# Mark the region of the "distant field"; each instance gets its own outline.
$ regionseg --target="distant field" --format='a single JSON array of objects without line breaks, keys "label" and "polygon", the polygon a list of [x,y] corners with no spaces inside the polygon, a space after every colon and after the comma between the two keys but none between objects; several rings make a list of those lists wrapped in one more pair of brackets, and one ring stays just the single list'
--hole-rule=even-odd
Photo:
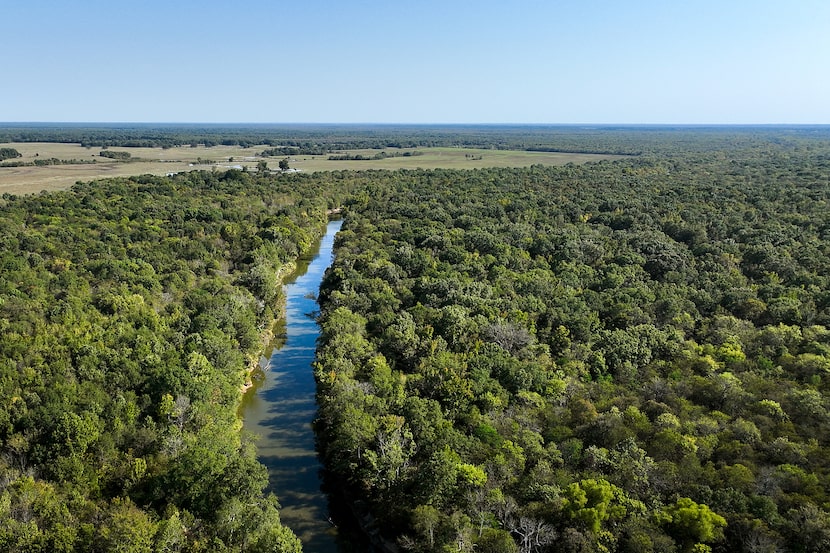
[{"label": "distant field", "polygon": [[323,156],[296,156],[290,159],[290,166],[307,171],[347,169],[412,169],[421,168],[425,169],[440,168],[466,169],[490,167],[523,167],[535,164],[550,165],[563,165],[569,163],[581,163],[606,159],[618,159],[624,156],[596,154],[579,154],[460,148],[441,147],[437,148],[422,148],[403,150],[388,149],[382,150],[351,150],[343,153],[372,157],[380,151],[391,152],[418,152],[422,154],[409,157],[388,157],[380,160],[336,161],[328,160],[329,155]]},{"label": "distant field", "polygon": [[[13,161],[32,162],[37,159],[56,158],[62,160],[96,161],[86,164],[15,167],[0,167],[0,193],[24,194],[68,188],[76,182],[93,180],[101,178],[145,174],[163,175],[169,173],[216,167],[218,171],[234,166],[242,166],[254,171],[258,162],[264,159],[270,168],[276,169],[281,157],[263,158],[256,156],[268,146],[242,148],[237,146],[150,148],[112,147],[112,151],[129,152],[134,160],[127,162],[120,162],[99,156],[100,148],[87,148],[77,144],[47,143],[4,143],[0,147],[13,147],[24,156]],[[377,160],[328,160],[329,155],[362,155],[370,158],[382,150],[353,150],[319,156],[301,155],[289,157],[290,168],[308,172],[347,169],[451,168],[464,169],[491,167],[521,167],[535,164],[560,165],[618,158],[622,156],[595,154],[578,154],[459,148],[421,148],[406,150],[384,149],[388,154],[418,151],[422,155],[391,157]]]}]

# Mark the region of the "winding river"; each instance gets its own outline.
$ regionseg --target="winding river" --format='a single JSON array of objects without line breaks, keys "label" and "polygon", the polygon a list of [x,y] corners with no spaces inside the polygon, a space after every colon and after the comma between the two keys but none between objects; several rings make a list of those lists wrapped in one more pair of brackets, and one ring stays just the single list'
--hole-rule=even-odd
[{"label": "winding river", "polygon": [[331,263],[334,237],[343,222],[331,221],[317,251],[299,260],[297,270],[284,287],[286,302],[285,320],[278,323],[274,348],[269,359],[262,359],[256,385],[246,393],[240,411],[245,429],[260,436],[257,446],[260,460],[269,470],[270,488],[277,496],[282,507],[280,513],[283,522],[295,532],[302,541],[304,550],[311,553],[334,553],[339,552],[337,530],[330,521],[327,496],[321,491],[321,467],[315,449],[315,439],[311,424],[316,415],[315,384],[312,368],[319,329],[313,317],[318,307],[315,300],[324,273]]}]

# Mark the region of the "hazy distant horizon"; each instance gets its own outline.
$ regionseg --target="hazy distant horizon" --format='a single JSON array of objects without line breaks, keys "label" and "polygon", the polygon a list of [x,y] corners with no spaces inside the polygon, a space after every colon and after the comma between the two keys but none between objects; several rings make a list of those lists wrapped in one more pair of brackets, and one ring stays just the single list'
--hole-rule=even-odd
[{"label": "hazy distant horizon", "polygon": [[53,128],[68,127],[73,128],[96,127],[104,129],[113,128],[175,128],[179,127],[244,129],[249,128],[272,128],[276,129],[296,127],[319,128],[335,127],[346,128],[390,128],[395,127],[408,128],[474,128],[481,127],[504,128],[577,128],[581,129],[646,128],[703,128],[817,128],[830,127],[830,123],[510,123],[493,123],[489,122],[473,123],[421,123],[399,122],[235,122],[209,121],[199,122],[177,121],[0,121],[0,128]]}]

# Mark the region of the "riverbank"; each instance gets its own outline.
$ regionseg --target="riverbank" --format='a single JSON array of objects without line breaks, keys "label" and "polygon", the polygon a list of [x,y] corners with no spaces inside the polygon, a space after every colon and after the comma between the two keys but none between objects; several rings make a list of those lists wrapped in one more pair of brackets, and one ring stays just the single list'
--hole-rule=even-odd
[{"label": "riverbank", "polygon": [[262,364],[263,359],[267,358],[268,348],[272,344],[274,337],[274,328],[278,324],[279,320],[285,316],[285,296],[283,289],[288,278],[295,273],[297,269],[297,264],[295,260],[282,266],[276,275],[280,288],[279,298],[273,307],[274,311],[274,316],[264,330],[260,333],[260,348],[256,354],[251,354],[247,356],[247,366],[245,370],[245,380],[240,388],[240,392],[242,396],[254,387],[253,376],[257,371],[263,369]]},{"label": "riverbank", "polygon": [[244,373],[244,382],[240,387],[240,398],[255,386],[253,376],[259,370],[263,370],[263,361],[270,357],[269,347],[274,341],[274,328],[285,315],[286,310],[284,289],[289,280],[298,273],[298,261],[307,257],[313,257],[313,253],[318,247],[326,233],[327,226],[331,222],[332,216],[339,216],[342,211],[341,207],[326,210],[326,214],[329,218],[325,226],[321,228],[314,242],[317,246],[299,254],[295,260],[285,264],[277,271],[276,278],[279,283],[279,297],[273,306],[274,316],[268,323],[260,335],[260,347],[257,354],[248,355],[246,367]]},{"label": "riverbank", "polygon": [[277,495],[281,506],[280,519],[300,538],[306,551],[317,553],[335,553],[339,552],[337,529],[330,522],[329,497],[321,491],[320,474],[322,467],[318,459],[312,423],[317,414],[316,389],[312,366],[316,353],[316,340],[319,333],[315,317],[318,307],[315,299],[326,269],[330,267],[334,238],[342,222],[330,221],[318,248],[297,259],[297,269],[284,277],[282,317],[272,329],[277,341],[260,379],[244,396],[240,408],[240,417],[245,430],[257,436],[257,458],[269,471],[269,490]]}]

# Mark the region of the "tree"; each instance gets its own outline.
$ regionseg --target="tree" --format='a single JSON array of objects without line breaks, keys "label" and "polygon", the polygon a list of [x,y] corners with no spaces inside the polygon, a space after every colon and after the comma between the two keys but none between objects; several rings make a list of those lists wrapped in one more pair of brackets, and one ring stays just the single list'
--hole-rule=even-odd
[{"label": "tree", "polygon": [[12,159],[17,158],[22,156],[16,149],[12,148],[0,148],[0,161],[3,161],[7,159]]},{"label": "tree", "polygon": [[430,548],[434,547],[435,543],[435,531],[441,520],[441,513],[434,507],[430,505],[420,505],[412,511],[412,524],[416,531],[425,537]]},{"label": "tree", "polygon": [[263,160],[257,163],[257,171],[259,172],[263,172],[267,171],[267,161]]},{"label": "tree", "polygon": [[610,519],[622,519],[627,513],[627,508],[618,501],[617,497],[622,496],[624,492],[604,479],[585,479],[578,483],[574,482],[564,491],[562,503],[564,512],[568,514],[570,518],[579,520],[585,523],[586,527],[594,533],[598,533],[603,522]]},{"label": "tree", "polygon": [[477,542],[477,551],[484,553],[518,553],[519,549],[509,532],[505,530],[496,528],[486,528]]},{"label": "tree", "polygon": [[287,171],[289,168],[289,162],[288,158],[285,158],[279,161],[279,169],[282,171]]},{"label": "tree", "polygon": [[95,539],[101,550],[112,551],[120,551],[132,553],[148,553],[152,550],[153,538],[157,530],[157,524],[152,521],[150,516],[136,506],[128,499],[116,498],[104,511],[104,516],[96,531]]},{"label": "tree", "polygon": [[712,511],[707,505],[695,503],[691,498],[681,497],[675,503],[664,510],[658,515],[667,526],[669,530],[684,546],[684,551],[694,551],[695,545],[704,542],[711,542],[723,539],[723,530],[727,524],[725,518]]}]

